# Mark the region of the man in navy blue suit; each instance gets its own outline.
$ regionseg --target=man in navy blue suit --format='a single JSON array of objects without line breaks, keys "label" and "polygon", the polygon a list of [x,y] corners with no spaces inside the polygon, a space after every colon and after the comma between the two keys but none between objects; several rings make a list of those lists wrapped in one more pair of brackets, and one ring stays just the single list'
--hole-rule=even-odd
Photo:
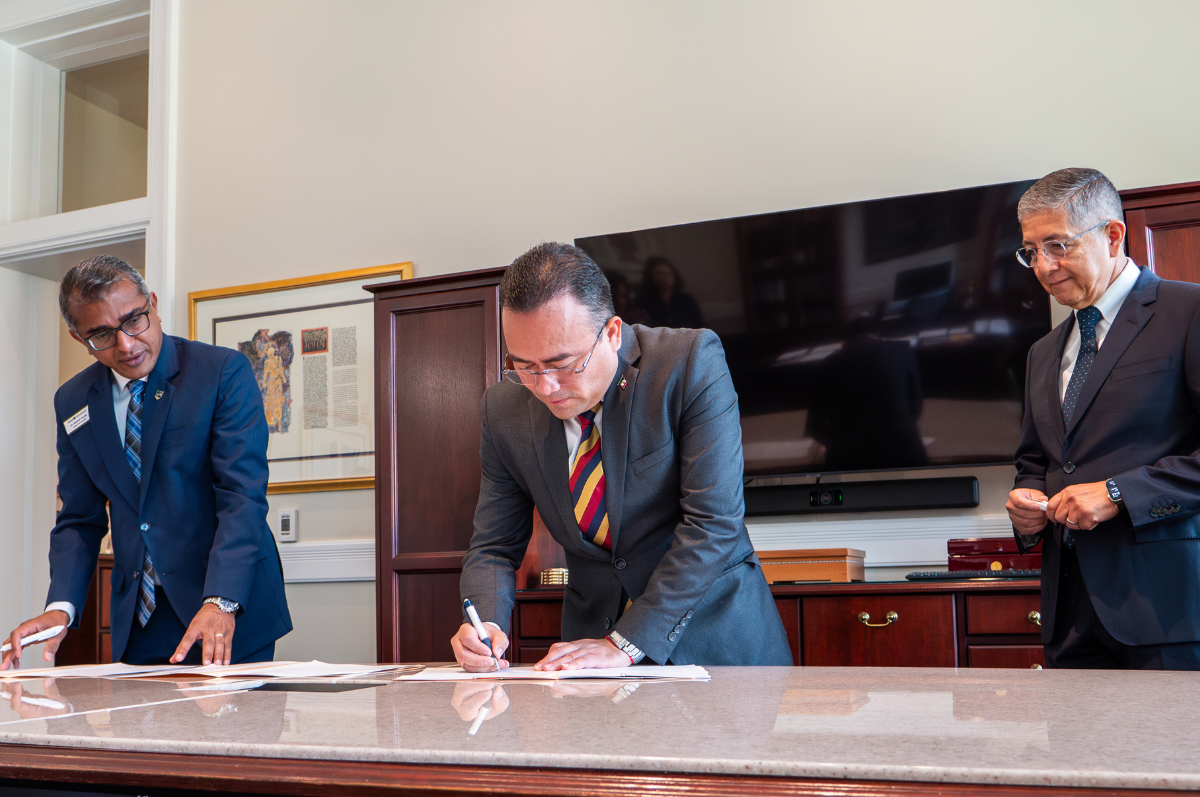
[{"label": "man in navy blue suit", "polygon": [[[278,552],[266,521],[267,450],[268,432],[261,395],[248,360],[238,352],[162,334],[156,299],[135,269],[120,259],[101,255],[78,264],[62,279],[59,306],[73,337],[98,361],[64,384],[55,395],[60,509],[50,540],[51,584],[46,611],[16,628],[9,637],[13,649],[0,660],[0,670],[19,665],[20,638],[59,625],[77,629],[103,537],[111,526],[113,554],[111,617],[113,660],[129,663],[234,663],[272,660],[275,641],[291,630]],[[46,642],[44,659],[51,660],[68,631]]]},{"label": "man in navy blue suit", "polygon": [[1058,302],[1073,309],[1071,317],[1032,347],[1028,357],[1023,435],[1015,456],[1017,478],[1006,507],[1022,547],[1043,540],[1041,622],[1047,666],[1072,668],[1200,669],[1200,286],[1161,279],[1132,262],[1124,253],[1125,226],[1120,196],[1103,174],[1091,169],[1063,169],[1046,176],[1028,190],[1017,207],[1024,243],[1017,255]]}]

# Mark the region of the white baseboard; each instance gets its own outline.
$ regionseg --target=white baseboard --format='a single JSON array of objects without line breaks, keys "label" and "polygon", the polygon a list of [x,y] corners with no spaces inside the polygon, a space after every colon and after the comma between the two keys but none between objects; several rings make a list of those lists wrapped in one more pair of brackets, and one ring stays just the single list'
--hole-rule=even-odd
[{"label": "white baseboard", "polygon": [[757,550],[771,550],[813,548],[855,548],[865,551],[865,566],[872,567],[946,566],[947,560],[947,540],[956,538],[977,537],[1004,537],[1012,535],[1011,523],[1006,513],[980,515],[944,516],[912,518],[871,518],[858,515],[853,518],[835,517],[825,520],[798,521],[785,518],[748,520],[747,525],[752,542]]},{"label": "white baseboard", "polygon": [[284,543],[278,544],[286,583],[318,582],[373,581],[375,577],[375,539],[350,539],[342,540]]}]

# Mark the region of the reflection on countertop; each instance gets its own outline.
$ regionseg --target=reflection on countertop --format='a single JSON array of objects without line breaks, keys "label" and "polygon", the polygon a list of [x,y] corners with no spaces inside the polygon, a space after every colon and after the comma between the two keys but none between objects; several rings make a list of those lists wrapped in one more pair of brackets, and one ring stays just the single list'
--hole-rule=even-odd
[{"label": "reflection on countertop", "polygon": [[710,682],[431,683],[405,682],[341,692],[250,691],[193,696],[168,681],[65,679],[0,683],[0,742],[238,756],[776,775],[808,777],[1125,787],[1200,788],[1200,769],[1191,740],[1200,718],[1200,679],[1190,673],[848,668],[712,668]]}]

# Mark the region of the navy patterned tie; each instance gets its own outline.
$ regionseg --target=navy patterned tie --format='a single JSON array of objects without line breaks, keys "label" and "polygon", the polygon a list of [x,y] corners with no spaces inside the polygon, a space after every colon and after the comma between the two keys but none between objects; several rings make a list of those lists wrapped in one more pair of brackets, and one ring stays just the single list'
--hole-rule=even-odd
[{"label": "navy patterned tie", "polygon": [[1098,350],[1096,330],[1096,325],[1102,317],[1101,313],[1094,305],[1076,311],[1076,317],[1080,333],[1080,348],[1062,405],[1064,425],[1069,426],[1079,395],[1092,366]]},{"label": "navy patterned tie", "polygon": [[[141,483],[142,399],[146,382],[138,380],[129,382],[130,398],[127,415],[125,437],[125,453],[135,477]],[[145,552],[137,611],[138,621],[144,628],[155,608],[155,572],[148,547]]]}]

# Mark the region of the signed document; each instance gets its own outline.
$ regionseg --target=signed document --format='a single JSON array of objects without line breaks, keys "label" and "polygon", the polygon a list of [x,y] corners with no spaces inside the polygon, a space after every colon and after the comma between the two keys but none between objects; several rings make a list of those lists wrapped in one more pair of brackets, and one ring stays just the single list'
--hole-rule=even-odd
[{"label": "signed document", "polygon": [[496,672],[468,672],[459,667],[430,667],[418,673],[402,675],[394,679],[400,681],[469,681],[473,680],[540,681],[553,681],[569,679],[688,680],[710,680],[711,676],[703,667],[696,665],[653,665],[616,668],[555,671],[537,671],[530,665],[512,667]]}]

